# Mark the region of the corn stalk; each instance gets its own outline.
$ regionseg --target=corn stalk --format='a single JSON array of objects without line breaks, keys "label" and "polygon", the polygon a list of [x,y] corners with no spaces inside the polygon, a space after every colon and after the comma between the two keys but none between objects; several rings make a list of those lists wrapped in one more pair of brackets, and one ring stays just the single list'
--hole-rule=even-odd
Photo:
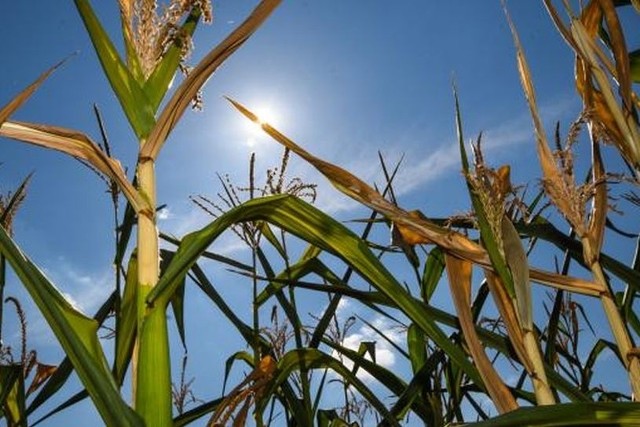
[{"label": "corn stalk", "polygon": [[[93,10],[89,0],[74,0],[107,78],[138,140],[139,154],[134,183],[129,181],[120,163],[82,132],[64,128],[8,120],[12,113],[26,101],[59,64],[45,73],[0,111],[0,135],[62,152],[86,162],[118,186],[137,216],[137,268],[130,269],[137,277],[128,277],[125,295],[135,309],[123,312],[120,316],[125,327],[116,331],[116,370],[118,381],[122,380],[127,364],[132,363],[133,413],[119,396],[116,384],[107,369],[103,353],[97,341],[97,324],[83,316],[66,303],[64,299],[21,253],[6,235],[0,234],[2,251],[25,284],[52,327],[75,368],[106,423],[110,425],[134,425],[142,420],[149,426],[172,425],[171,374],[166,310],[171,296],[151,303],[148,299],[159,279],[158,231],[156,225],[156,178],[154,166],[160,150],[171,132],[207,80],[220,65],[247,40],[279,4],[281,0],[263,0],[245,21],[217,46],[212,49],[173,93],[165,108],[158,110],[183,59],[184,49],[202,15],[210,19],[209,2],[175,2],[180,12],[153,20],[136,19],[135,13],[156,14],[154,1],[135,6],[133,1],[120,1],[122,29],[126,53],[123,59]],[[158,38],[168,28],[179,28],[180,38],[168,39]],[[83,342],[90,343],[91,354],[78,350]],[[79,321],[74,321],[75,316],[84,320],[86,327]]]}]

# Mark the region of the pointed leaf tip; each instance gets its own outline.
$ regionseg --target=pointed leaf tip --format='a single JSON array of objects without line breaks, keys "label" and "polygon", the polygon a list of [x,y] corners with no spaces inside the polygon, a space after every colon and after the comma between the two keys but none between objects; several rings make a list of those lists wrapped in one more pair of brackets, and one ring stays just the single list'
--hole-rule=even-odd
[{"label": "pointed leaf tip", "polygon": [[7,104],[0,109],[0,125],[6,121],[17,109],[21,107],[42,84],[51,74],[66,62],[69,58],[77,53],[77,51],[57,63],[43,73],[32,83],[15,97]]}]

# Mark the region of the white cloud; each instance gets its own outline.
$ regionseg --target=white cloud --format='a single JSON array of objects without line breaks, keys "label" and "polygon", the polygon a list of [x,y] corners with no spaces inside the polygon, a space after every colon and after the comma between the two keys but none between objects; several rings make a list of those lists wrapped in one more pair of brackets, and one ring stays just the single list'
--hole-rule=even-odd
[{"label": "white cloud", "polygon": [[173,215],[172,212],[169,207],[165,207],[163,208],[157,212],[157,216],[158,220],[162,221],[170,219]]},{"label": "white cloud", "polygon": [[113,292],[115,285],[115,279],[113,270],[109,268],[101,271],[93,272],[88,272],[63,258],[59,258],[56,262],[55,268],[47,268],[45,271],[51,279],[53,283],[57,284],[59,290],[72,305],[89,316],[103,303],[111,292]]},{"label": "white cloud", "polygon": [[[393,347],[387,340],[388,339],[395,343],[402,342],[403,336],[397,325],[392,323],[387,319],[378,316],[370,322],[373,326],[386,336],[386,339],[368,325],[364,324],[355,332],[346,336],[342,344],[346,348],[357,351],[360,346],[364,342],[375,342],[375,360],[376,364],[387,369],[392,369],[396,363],[396,351]],[[338,352],[334,350],[332,356],[341,360],[348,369],[352,369],[354,363],[347,357],[343,356]],[[357,375],[362,381],[369,382],[373,381],[373,377],[367,372],[360,368]],[[349,305],[346,302],[342,309],[339,308],[338,312],[342,312]],[[368,360],[372,360],[371,354],[367,353],[365,357]]]}]

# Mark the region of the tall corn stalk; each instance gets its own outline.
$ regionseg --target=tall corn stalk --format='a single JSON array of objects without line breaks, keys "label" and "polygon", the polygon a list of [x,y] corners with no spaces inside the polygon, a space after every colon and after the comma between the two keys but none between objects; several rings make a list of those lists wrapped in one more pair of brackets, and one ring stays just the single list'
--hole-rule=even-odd
[{"label": "tall corn stalk", "polygon": [[[5,239],[3,250],[52,326],[107,425],[133,425],[142,420],[149,426],[170,425],[172,419],[171,376],[166,312],[170,297],[166,292],[150,300],[159,278],[158,232],[156,225],[156,186],[155,163],[162,147],[187,108],[198,99],[200,89],[215,70],[248,39],[278,5],[280,0],[263,0],[246,20],[197,64],[173,93],[164,107],[160,109],[161,103],[167,94],[172,80],[190,51],[192,34],[200,20],[211,21],[212,14],[210,1],[171,1],[160,15],[156,2],[143,0],[119,0],[125,55],[119,54],[88,0],[74,0],[76,7],[84,23],[106,76],[138,140],[139,151],[135,180],[129,182],[119,162],[81,132],[59,127],[12,121],[7,119],[37,88],[56,67],[47,72],[6,106],[0,114],[0,135],[63,152],[84,161],[118,185],[137,217],[137,259],[132,258],[136,278],[128,277],[125,294],[135,296],[134,310],[124,314],[123,324],[129,327],[118,330],[116,371],[122,375],[131,360],[134,413],[130,411],[118,396],[117,387],[107,369],[104,357],[93,332],[97,326],[94,322],[77,313],[30,264],[10,241]],[[82,332],[80,323],[86,323],[86,332]],[[74,324],[72,318],[84,319]],[[42,286],[50,295],[43,295]]]}]

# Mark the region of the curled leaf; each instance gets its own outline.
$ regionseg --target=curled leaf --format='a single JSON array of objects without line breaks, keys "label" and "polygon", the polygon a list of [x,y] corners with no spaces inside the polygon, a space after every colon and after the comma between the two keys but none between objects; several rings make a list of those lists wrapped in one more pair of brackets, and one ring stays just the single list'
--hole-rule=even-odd
[{"label": "curled leaf", "polygon": [[80,132],[60,127],[13,121],[6,121],[0,127],[0,136],[14,139],[62,152],[84,161],[117,183],[129,201],[137,212],[148,210],[148,204],[128,180],[119,161],[110,157],[94,142],[88,137]]}]

